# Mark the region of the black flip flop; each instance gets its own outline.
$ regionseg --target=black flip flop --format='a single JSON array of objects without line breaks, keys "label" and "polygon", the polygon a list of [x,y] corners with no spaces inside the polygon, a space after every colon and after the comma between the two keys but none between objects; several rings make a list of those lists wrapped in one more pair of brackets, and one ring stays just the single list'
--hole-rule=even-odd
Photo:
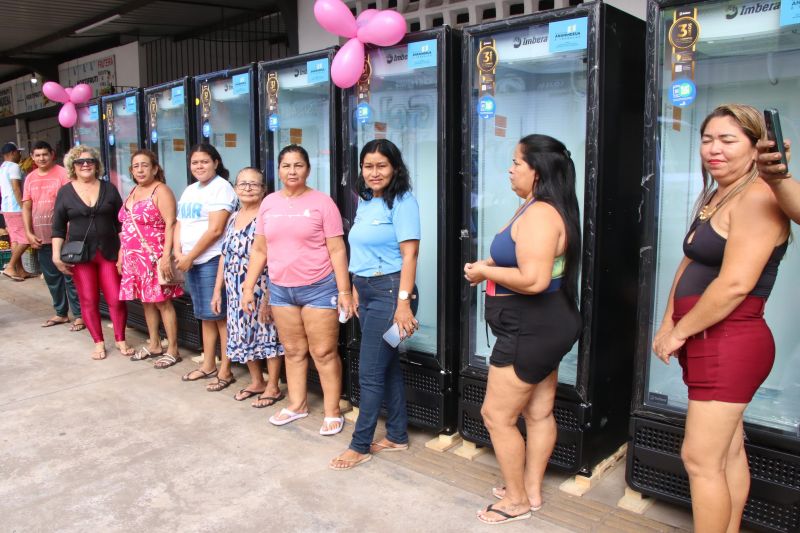
[{"label": "black flip flop", "polygon": [[[232,397],[237,401],[243,401],[257,395],[263,394],[263,391],[255,391],[249,390],[245,387]],[[245,392],[246,396],[242,397],[238,397]]]},{"label": "black flip flop", "polygon": [[48,319],[46,322],[41,325],[42,328],[46,328],[58,325],[68,324],[70,322],[69,319],[68,319],[64,321],[59,321],[51,319]]},{"label": "black flip flop", "polygon": [[[182,381],[197,381],[203,379],[208,379],[213,377],[217,375],[218,369],[215,368],[213,371],[207,373],[200,368],[197,368],[182,376]],[[194,372],[198,372],[202,375],[194,378],[188,378]]]},{"label": "black flip flop", "polygon": [[285,398],[285,394],[282,392],[277,396],[269,396],[265,397],[259,396],[258,401],[264,401],[268,402],[262,405],[260,404],[252,405],[252,407],[257,408],[263,408],[270,407],[274,405]]}]

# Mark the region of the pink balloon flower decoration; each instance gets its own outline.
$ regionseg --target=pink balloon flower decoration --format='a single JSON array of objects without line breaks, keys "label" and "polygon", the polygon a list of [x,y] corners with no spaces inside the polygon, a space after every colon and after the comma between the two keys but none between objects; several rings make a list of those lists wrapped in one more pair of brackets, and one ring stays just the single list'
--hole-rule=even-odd
[{"label": "pink balloon flower decoration", "polygon": [[354,17],[349,8],[340,0],[316,0],[314,7],[314,14],[317,21],[326,31],[350,39],[336,54],[331,65],[331,79],[339,88],[349,88],[356,84],[362,74],[365,57],[364,44],[374,44],[380,46],[390,46],[398,43],[406,33],[406,22],[402,15],[392,10],[367,9],[360,14],[358,18]]},{"label": "pink balloon flower decoration", "polygon": [[71,128],[77,122],[77,113],[75,105],[88,102],[92,97],[92,88],[87,84],[79,84],[74,87],[66,88],[55,82],[50,81],[45,83],[42,88],[42,92],[49,100],[61,103],[63,104],[58,116],[59,123],[62,127]]}]

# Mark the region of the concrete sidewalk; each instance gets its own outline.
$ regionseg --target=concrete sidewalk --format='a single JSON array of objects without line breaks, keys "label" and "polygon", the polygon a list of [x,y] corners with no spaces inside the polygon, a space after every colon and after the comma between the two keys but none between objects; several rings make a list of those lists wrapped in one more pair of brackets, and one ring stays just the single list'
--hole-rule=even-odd
[{"label": "concrete sidewalk", "polygon": [[[348,446],[352,426],[348,423],[342,435],[319,437],[322,416],[319,396],[310,396],[312,416],[279,429],[266,422],[275,409],[255,409],[231,396],[248,382],[246,367],[236,366],[237,383],[221,393],[205,392],[205,381],[184,384],[179,377],[194,366],[183,349],[184,362],[167,370],[155,371],[149,361],[132,362],[111,348],[105,361],[91,361],[92,342],[86,331],[73,334],[64,325],[43,329],[39,325],[52,314],[49,295],[40,279],[17,283],[5,279],[0,282],[0,354],[2,361],[0,400],[0,531],[415,531],[460,532],[486,529],[475,518],[475,510],[492,502],[489,488],[501,478],[491,453],[471,462],[449,453],[437,453],[423,447],[435,435],[414,431],[410,452],[376,456],[371,462],[346,473],[328,470],[328,460]],[[613,504],[622,494],[622,464],[584,498],[571,497],[557,490],[564,475],[547,474],[544,508],[530,520],[506,525],[503,531],[682,531],[691,524],[687,510],[659,504],[647,514],[656,520],[619,510]],[[128,329],[129,344],[139,346],[143,335]],[[111,328],[104,327],[108,347],[113,346]]]}]

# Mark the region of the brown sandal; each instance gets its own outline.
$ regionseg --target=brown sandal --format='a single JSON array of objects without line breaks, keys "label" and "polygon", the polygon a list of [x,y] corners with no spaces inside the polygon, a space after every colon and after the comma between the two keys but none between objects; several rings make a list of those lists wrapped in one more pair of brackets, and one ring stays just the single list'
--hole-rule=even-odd
[{"label": "brown sandal", "polygon": [[232,376],[228,379],[221,378],[217,376],[217,380],[207,385],[206,390],[209,392],[217,392],[222,390],[226,388],[236,381],[236,378]]},{"label": "brown sandal", "polygon": [[179,355],[173,355],[168,353],[164,353],[161,357],[154,362],[153,366],[157,369],[165,369],[170,367],[182,361],[182,357]]}]

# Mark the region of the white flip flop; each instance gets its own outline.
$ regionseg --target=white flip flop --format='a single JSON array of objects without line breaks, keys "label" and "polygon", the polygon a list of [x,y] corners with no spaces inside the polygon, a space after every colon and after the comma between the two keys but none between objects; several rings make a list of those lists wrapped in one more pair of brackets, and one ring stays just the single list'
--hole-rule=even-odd
[{"label": "white flip flop", "polygon": [[[274,415],[269,418],[270,423],[276,426],[282,426],[290,423],[296,420],[304,418],[308,416],[308,412],[298,413],[290,410],[286,408],[282,408],[278,415]],[[285,416],[289,418],[281,419],[277,418],[277,416]]]},{"label": "white flip flop", "polygon": [[[320,429],[319,434],[325,436],[329,436],[334,435],[339,433],[343,430],[344,424],[344,417],[325,417],[324,420],[323,425]],[[324,430],[323,428],[327,426],[331,423],[335,423],[336,422],[340,423],[337,428],[333,429]]]}]

